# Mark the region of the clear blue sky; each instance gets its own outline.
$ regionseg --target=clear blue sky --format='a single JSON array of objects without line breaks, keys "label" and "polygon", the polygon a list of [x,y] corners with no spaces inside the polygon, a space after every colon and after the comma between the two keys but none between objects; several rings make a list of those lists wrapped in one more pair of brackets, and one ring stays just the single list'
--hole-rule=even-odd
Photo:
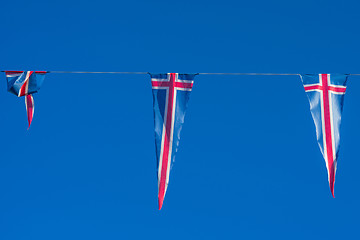
[{"label": "clear blue sky", "polygon": [[[0,98],[1,103],[0,218],[0,240],[101,239],[359,239],[359,157],[357,152],[360,132],[360,77],[349,77],[342,121],[340,154],[333,200],[328,185],[325,163],[318,147],[308,101],[299,78],[295,76],[197,76],[190,100],[179,149],[170,177],[170,182],[162,211],[157,210],[157,186],[151,84],[149,76],[48,74],[40,92],[35,95],[35,114],[32,126],[28,132],[24,101],[6,92],[6,81],[3,73]],[[360,73],[359,1],[285,1],[106,1],[8,1],[1,2],[0,26],[2,30],[0,68],[10,70],[67,70],[171,72],[192,73],[199,72],[229,72]]]}]

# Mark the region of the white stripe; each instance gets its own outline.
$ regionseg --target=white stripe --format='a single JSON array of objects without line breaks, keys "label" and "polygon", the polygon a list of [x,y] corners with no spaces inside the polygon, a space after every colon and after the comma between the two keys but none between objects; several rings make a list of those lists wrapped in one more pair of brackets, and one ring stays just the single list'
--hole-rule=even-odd
[{"label": "white stripe", "polygon": [[6,77],[17,77],[21,75],[23,73],[16,73],[12,74],[6,74]]},{"label": "white stripe", "polygon": [[29,94],[28,93],[29,79],[30,75],[30,71],[28,71],[27,74],[25,81],[26,81],[25,90],[25,95]]},{"label": "white stripe", "polygon": [[[186,88],[178,87],[174,87],[175,90],[190,91],[192,91],[192,88]],[[156,89],[165,90],[169,88],[170,87],[164,87],[160,86],[162,87],[154,86],[156,87],[152,87],[152,89]]]},{"label": "white stripe", "polygon": [[[175,118],[175,114],[176,98],[177,92],[176,88],[174,88],[173,99],[172,114],[170,132],[169,150],[168,160],[168,164],[166,176],[166,181],[165,192],[166,192],[169,180],[170,169],[172,152],[173,142],[174,123]],[[178,73],[176,73],[175,78],[175,82],[177,81],[178,77]]]},{"label": "white stripe", "polygon": [[162,165],[164,147],[164,142],[166,130],[166,125],[167,117],[168,101],[169,89],[166,89],[166,99],[165,104],[164,119],[163,128],[161,144],[161,149],[159,161],[158,176],[158,189],[160,190],[161,173]]},{"label": "white stripe", "polygon": [[34,112],[35,108],[33,96],[31,94],[31,100],[33,108],[32,114],[32,118],[34,116]]},{"label": "white stripe", "polygon": [[[321,113],[322,123],[323,147],[323,153],[327,169],[328,176],[328,180],[330,183],[329,173],[328,158],[327,154],[326,139],[325,122],[324,117],[325,119],[324,110],[324,103],[323,101],[324,93],[325,92],[321,91]],[[323,86],[322,81],[322,74],[319,74],[319,77],[320,85]]]},{"label": "white stripe", "polygon": [[195,81],[191,80],[181,80],[177,79],[176,82],[187,83],[192,83]]},{"label": "white stripe", "polygon": [[27,98],[25,96],[25,100],[26,110],[27,113],[28,109]]},{"label": "white stripe", "polygon": [[330,90],[328,91],[334,94],[340,95],[344,95],[346,93],[344,92],[337,92]]},{"label": "white stripe", "polygon": [[187,88],[175,87],[175,90],[190,91],[192,91],[192,88]]},{"label": "white stripe", "polygon": [[[335,143],[334,133],[333,120],[333,115],[332,98],[330,91],[329,93],[329,103],[330,119],[331,137],[332,141],[332,145],[333,161],[334,166],[336,166],[336,160]],[[330,86],[330,74],[328,74],[328,82]],[[334,170],[336,170],[335,168]]]},{"label": "white stripe", "polygon": [[166,90],[170,87],[166,87],[160,86],[162,87],[155,86],[151,88],[154,89],[159,89]]},{"label": "white stripe", "polygon": [[305,92],[310,92],[314,91],[322,93],[321,92],[323,91],[319,89],[312,89],[310,90],[305,90]]},{"label": "white stripe", "polygon": [[329,86],[337,88],[341,88],[346,89],[346,86],[343,86],[331,84],[329,82]]},{"label": "white stripe", "polygon": [[303,86],[305,87],[318,86],[319,86],[318,82],[317,84],[307,84]]},{"label": "white stripe", "polygon": [[155,78],[151,78],[151,81],[160,82],[169,82],[169,79],[163,79]]}]

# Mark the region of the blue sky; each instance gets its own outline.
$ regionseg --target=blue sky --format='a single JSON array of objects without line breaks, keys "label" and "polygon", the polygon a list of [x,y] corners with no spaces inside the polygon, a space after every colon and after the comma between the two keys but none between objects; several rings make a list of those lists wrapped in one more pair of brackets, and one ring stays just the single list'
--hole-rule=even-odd
[{"label": "blue sky", "polygon": [[[197,76],[190,99],[178,153],[170,177],[170,182],[162,211],[157,211],[157,186],[151,84],[147,75],[124,75],[48,74],[41,90],[35,96],[35,114],[32,126],[28,132],[24,100],[6,92],[6,81],[3,73],[1,101],[2,113],[0,118],[2,155],[0,165],[0,239],[168,239],[305,239],[359,239],[359,158],[357,153],[360,131],[360,78],[353,76],[349,78],[342,120],[341,147],[333,200],[328,185],[325,164],[317,144],[308,101],[298,76]],[[221,72],[360,73],[358,57],[360,49],[358,1],[137,1],[3,1],[0,22],[3,35],[0,40],[1,55],[0,70],[50,70],[177,72],[185,73]]]}]

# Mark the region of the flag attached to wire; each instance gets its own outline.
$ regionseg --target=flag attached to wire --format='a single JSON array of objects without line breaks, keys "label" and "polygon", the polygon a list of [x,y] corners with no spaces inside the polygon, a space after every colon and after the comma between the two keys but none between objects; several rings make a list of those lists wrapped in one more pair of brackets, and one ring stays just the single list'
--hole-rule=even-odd
[{"label": "flag attached to wire", "polygon": [[340,131],[342,108],[343,110],[344,97],[346,89],[347,75],[333,74],[306,74],[301,76],[310,104],[310,109],[316,128],[317,140],[321,151],[325,160],[328,174],[328,179],[331,192],[334,198],[334,188],[335,178],[340,142]]},{"label": "flag attached to wire", "polygon": [[28,119],[28,130],[31,124],[34,113],[34,100],[32,94],[38,92],[43,82],[45,77],[46,71],[5,71],[7,79],[7,91],[19,97],[25,96],[25,102]]},{"label": "flag attached to wire", "polygon": [[169,180],[170,168],[171,162],[173,162],[178,148],[182,126],[184,122],[185,113],[191,90],[192,90],[194,79],[196,74],[188,74],[169,73],[165,74],[150,74],[151,78],[153,97],[153,101],[155,132],[155,139],[158,173],[158,193],[159,211],[162,207]]}]

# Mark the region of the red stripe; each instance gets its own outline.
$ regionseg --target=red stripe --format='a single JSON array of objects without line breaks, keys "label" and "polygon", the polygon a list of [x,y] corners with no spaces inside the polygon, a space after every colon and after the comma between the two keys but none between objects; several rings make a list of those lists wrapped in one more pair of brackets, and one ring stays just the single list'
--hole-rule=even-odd
[{"label": "red stripe", "polygon": [[21,85],[19,97],[27,95],[25,93],[25,91],[26,82],[27,82],[26,80],[22,86]]},{"label": "red stripe", "polygon": [[158,196],[159,200],[159,210],[161,209],[163,202],[165,194],[166,186],[166,181],[169,159],[169,155],[171,130],[172,120],[173,105],[174,97],[174,87],[175,83],[176,75],[175,73],[170,73],[169,91],[168,96],[168,104],[167,109],[166,124],[165,128],[164,145],[162,146],[163,150],[162,163],[161,173],[160,177],[159,192]]},{"label": "red stripe", "polygon": [[169,87],[170,85],[171,84],[167,81],[152,81],[152,86],[155,87]]},{"label": "red stripe", "polygon": [[329,96],[328,75],[326,74],[321,74],[323,89],[323,98],[324,114],[325,134],[326,148],[325,150],[327,154],[327,162],[328,166],[329,182],[331,191],[333,196],[334,196],[334,190],[335,172],[333,155],[331,126],[330,107]]},{"label": "red stripe", "polygon": [[[345,93],[346,92],[346,88],[344,87],[345,88],[338,87],[328,86],[328,90],[335,92],[341,93]],[[323,86],[317,85],[313,85],[315,86],[304,86],[306,93],[307,91],[318,90],[324,90]]]},{"label": "red stripe", "polygon": [[[11,74],[22,73],[25,71],[3,71],[7,74]],[[48,72],[46,71],[34,71],[35,73],[40,74],[45,74]]]},{"label": "red stripe", "polygon": [[[323,86],[319,85],[315,85],[311,86],[305,86],[304,85],[305,91],[320,90],[324,90]],[[340,87],[328,86],[328,90],[335,92],[344,93],[346,92],[346,87],[342,88]]]},{"label": "red stripe", "polygon": [[33,98],[31,94],[27,95],[26,95],[25,101],[26,99],[26,107],[28,119],[28,124],[29,122],[28,129],[29,129],[33,118],[34,108],[34,103]]},{"label": "red stripe", "polygon": [[346,92],[346,88],[337,87],[329,86],[328,88],[330,91],[344,93]]},{"label": "red stripe", "polygon": [[18,96],[24,96],[28,94],[28,88],[27,90],[28,86],[30,77],[32,75],[33,71],[30,71],[29,74],[29,76],[24,76],[28,78],[24,81],[24,82],[20,89],[20,95]]},{"label": "red stripe", "polygon": [[323,87],[320,85],[315,85],[311,86],[304,86],[305,90],[305,91],[318,90],[323,90]]},{"label": "red stripe", "polygon": [[16,74],[20,73],[20,74],[24,72],[25,71],[5,71],[6,74]]},{"label": "red stripe", "polygon": [[[166,81],[152,81],[152,86],[155,87],[168,87],[172,84],[170,82]],[[193,83],[176,82],[174,83],[174,87],[181,88],[190,88],[190,90],[193,86]]]},{"label": "red stripe", "polygon": [[186,88],[191,89],[193,85],[193,83],[186,83],[180,82],[176,82],[175,85],[175,87],[180,88]]}]

